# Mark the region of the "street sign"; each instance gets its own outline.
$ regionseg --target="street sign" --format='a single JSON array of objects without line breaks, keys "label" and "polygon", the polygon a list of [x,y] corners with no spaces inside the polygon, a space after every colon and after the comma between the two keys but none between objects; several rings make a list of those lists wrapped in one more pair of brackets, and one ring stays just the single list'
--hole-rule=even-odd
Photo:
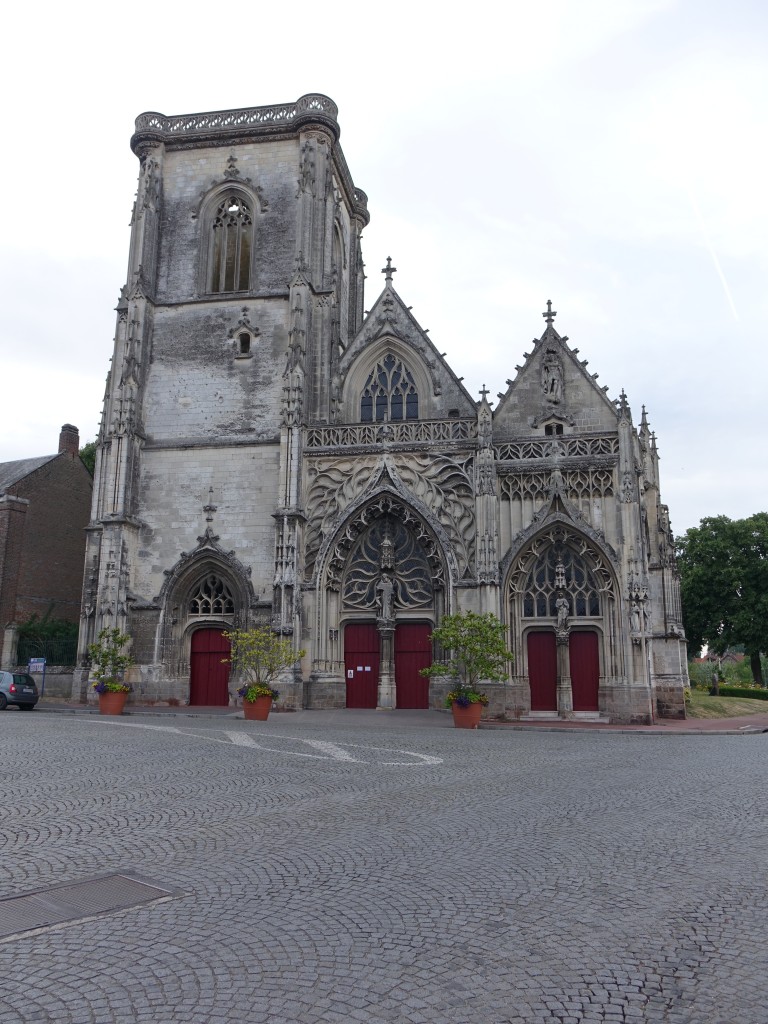
[{"label": "street sign", "polygon": [[46,658],[33,658],[29,659],[28,670],[29,674],[44,674],[46,663]]}]

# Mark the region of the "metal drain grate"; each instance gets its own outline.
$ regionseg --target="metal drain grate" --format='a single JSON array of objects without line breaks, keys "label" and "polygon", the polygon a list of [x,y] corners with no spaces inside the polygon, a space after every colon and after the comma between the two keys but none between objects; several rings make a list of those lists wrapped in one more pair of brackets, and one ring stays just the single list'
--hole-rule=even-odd
[{"label": "metal drain grate", "polygon": [[92,878],[76,883],[68,883],[18,896],[0,899],[0,939],[43,927],[77,920],[145,904],[164,897],[182,895],[179,890],[160,886],[135,876],[118,873]]}]

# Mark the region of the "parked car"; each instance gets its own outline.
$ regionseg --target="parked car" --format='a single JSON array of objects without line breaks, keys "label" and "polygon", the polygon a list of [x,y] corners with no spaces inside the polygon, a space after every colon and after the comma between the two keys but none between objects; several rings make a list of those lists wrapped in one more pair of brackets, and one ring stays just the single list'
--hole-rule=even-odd
[{"label": "parked car", "polygon": [[22,710],[33,710],[39,699],[39,692],[33,677],[27,674],[16,674],[5,671],[0,671],[0,711],[5,709],[10,704],[16,705]]}]

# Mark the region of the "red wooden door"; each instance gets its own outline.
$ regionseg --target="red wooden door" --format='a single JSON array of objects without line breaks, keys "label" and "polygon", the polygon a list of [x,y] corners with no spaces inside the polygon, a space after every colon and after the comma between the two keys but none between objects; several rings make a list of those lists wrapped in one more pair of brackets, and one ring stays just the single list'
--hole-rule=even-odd
[{"label": "red wooden door", "polygon": [[397,709],[427,709],[429,705],[429,679],[419,675],[420,670],[429,666],[432,661],[431,624],[398,624],[395,633],[395,659],[396,705]]},{"label": "red wooden door", "polygon": [[376,708],[378,695],[379,663],[379,632],[374,624],[350,624],[345,627],[344,636],[345,648],[346,708]]},{"label": "red wooden door", "polygon": [[557,711],[557,657],[555,633],[547,631],[528,632],[527,639],[528,673],[531,695],[531,711]]},{"label": "red wooden door", "polygon": [[217,706],[226,706],[229,702],[228,684],[230,672],[230,665],[224,661],[230,655],[230,644],[222,629],[212,628],[204,628],[193,632],[191,640],[190,673],[190,705]]},{"label": "red wooden door", "polygon": [[572,631],[569,638],[569,658],[573,697],[573,711],[598,711],[599,665],[599,645],[597,631]]}]

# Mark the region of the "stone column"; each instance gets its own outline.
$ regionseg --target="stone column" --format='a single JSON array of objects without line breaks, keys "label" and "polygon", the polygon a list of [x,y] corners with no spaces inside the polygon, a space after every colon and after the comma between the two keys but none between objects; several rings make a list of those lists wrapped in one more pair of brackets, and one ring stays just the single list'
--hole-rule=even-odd
[{"label": "stone column", "polygon": [[569,629],[556,630],[557,654],[557,705],[559,718],[569,719],[573,717],[573,706],[572,683],[570,675],[569,648]]},{"label": "stone column", "polygon": [[377,618],[377,626],[380,637],[380,655],[377,709],[386,709],[391,710],[396,708],[396,694],[394,664],[394,639],[395,623],[394,619]]}]

